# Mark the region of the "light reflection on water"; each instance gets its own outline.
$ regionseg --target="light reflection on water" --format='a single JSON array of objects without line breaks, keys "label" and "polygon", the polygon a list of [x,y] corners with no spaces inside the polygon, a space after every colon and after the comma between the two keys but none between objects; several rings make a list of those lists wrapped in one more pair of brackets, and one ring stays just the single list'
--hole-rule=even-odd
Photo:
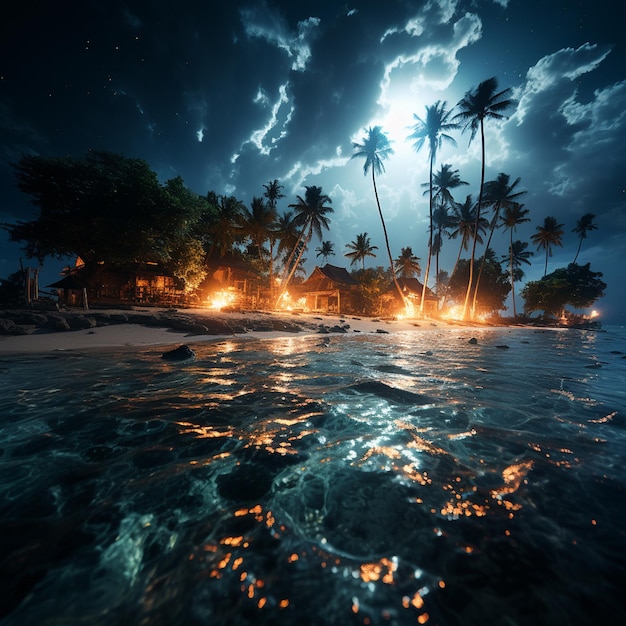
[{"label": "light reflection on water", "polygon": [[624,334],[490,330],[477,332],[478,345],[469,345],[466,330],[374,335],[229,340],[195,345],[197,360],[180,365],[161,361],[159,351],[82,353],[3,359],[0,407],[4,559],[0,577],[4,623],[311,624],[605,623],[617,616],[623,602],[616,582],[625,574],[624,493]]}]

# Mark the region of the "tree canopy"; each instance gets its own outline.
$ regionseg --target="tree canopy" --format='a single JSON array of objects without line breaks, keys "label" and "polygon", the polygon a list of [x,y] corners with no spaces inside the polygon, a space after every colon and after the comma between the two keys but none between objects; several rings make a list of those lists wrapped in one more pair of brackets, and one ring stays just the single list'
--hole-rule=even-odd
[{"label": "tree canopy", "polygon": [[[24,156],[14,167],[19,189],[29,195],[40,211],[37,219],[2,224],[12,241],[23,242],[27,257],[42,260],[49,256],[61,258],[79,256],[87,267],[103,262],[114,265],[123,265],[134,262],[158,262],[169,268],[179,278],[197,276],[200,243],[196,226],[213,211],[208,201],[187,189],[179,176],[162,184],[146,162],[112,153],[94,151],[81,158]],[[191,262],[194,268],[186,267]]]},{"label": "tree canopy", "polygon": [[565,268],[560,268],[538,281],[528,282],[522,290],[522,296],[524,300],[524,310],[527,315],[538,310],[543,311],[545,315],[561,315],[568,304],[577,309],[589,307],[597,300],[603,296],[607,285],[601,279],[603,273],[590,271],[590,264],[582,265],[571,263]]}]

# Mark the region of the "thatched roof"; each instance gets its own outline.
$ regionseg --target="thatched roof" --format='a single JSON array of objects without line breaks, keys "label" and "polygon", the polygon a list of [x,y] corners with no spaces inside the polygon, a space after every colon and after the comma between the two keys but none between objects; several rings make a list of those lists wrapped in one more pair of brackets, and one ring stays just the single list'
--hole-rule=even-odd
[{"label": "thatched roof", "polygon": [[347,272],[348,271],[344,268],[327,264],[321,268],[316,266],[315,270],[318,270],[330,280],[335,283],[347,286],[352,286],[360,284]]},{"label": "thatched roof", "polygon": [[[401,277],[397,279],[401,289],[406,293],[421,296],[423,289],[423,285],[418,279],[413,277],[407,278]],[[430,288],[426,289],[425,299],[433,300],[437,300],[437,296],[434,294]]]}]

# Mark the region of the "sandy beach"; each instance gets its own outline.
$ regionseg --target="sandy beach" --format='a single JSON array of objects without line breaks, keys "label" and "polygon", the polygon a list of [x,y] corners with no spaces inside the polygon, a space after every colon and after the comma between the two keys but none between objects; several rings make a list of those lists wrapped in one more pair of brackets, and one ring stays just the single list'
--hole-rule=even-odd
[{"label": "sandy beach", "polygon": [[[163,309],[133,309],[134,323],[118,323],[77,330],[56,331],[43,328],[36,328],[27,334],[15,335],[0,335],[0,353],[44,353],[57,351],[99,349],[125,347],[170,346],[220,340],[226,337],[246,337],[271,338],[295,334],[340,333],[385,333],[403,331],[429,331],[453,328],[460,325],[439,320],[394,320],[346,316],[280,312],[217,312],[204,309],[187,309],[179,312]],[[206,321],[208,315],[214,322],[235,327],[237,332],[197,332],[169,327],[165,322],[161,325],[156,325],[155,316],[162,315],[166,321],[179,314],[186,320]],[[113,315],[129,312],[111,309],[96,311],[100,315]],[[89,318],[90,311],[75,310],[69,314]],[[285,329],[275,330],[270,329],[279,322],[285,322]],[[144,324],[137,321],[142,314],[146,319]],[[463,327],[467,332],[471,333],[471,327]],[[264,330],[254,329],[265,326]]]}]

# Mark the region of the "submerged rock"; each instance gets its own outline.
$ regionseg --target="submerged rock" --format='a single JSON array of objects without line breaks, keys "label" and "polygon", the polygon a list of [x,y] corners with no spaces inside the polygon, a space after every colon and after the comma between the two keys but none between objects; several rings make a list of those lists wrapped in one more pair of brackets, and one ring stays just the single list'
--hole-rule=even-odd
[{"label": "submerged rock", "polygon": [[182,345],[177,348],[169,351],[162,354],[161,358],[166,360],[175,361],[181,361],[195,359],[195,352],[190,348],[186,345]]}]

